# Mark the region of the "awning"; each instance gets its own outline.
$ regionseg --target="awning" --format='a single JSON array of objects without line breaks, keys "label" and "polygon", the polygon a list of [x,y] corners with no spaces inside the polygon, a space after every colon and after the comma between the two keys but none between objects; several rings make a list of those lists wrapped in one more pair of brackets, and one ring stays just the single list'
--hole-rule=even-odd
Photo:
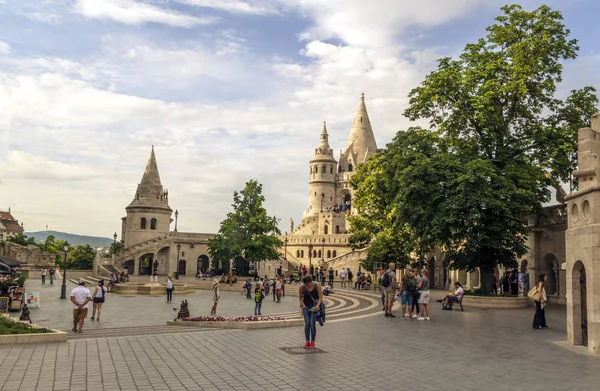
[{"label": "awning", "polygon": [[20,261],[12,259],[8,257],[0,255],[0,264],[2,264],[9,268],[13,268],[28,264],[27,263],[27,262]]}]

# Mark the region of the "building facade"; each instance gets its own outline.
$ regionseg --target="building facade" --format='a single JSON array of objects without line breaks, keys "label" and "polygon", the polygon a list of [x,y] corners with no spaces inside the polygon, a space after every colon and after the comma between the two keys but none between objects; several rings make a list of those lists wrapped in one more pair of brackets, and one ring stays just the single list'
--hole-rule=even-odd
[{"label": "building facade", "polygon": [[0,211],[0,239],[6,241],[9,237],[13,237],[24,233],[23,223],[19,224],[18,220],[13,217],[11,213],[10,207],[8,211]]},{"label": "building facade", "polygon": [[[356,172],[358,167],[377,151],[377,145],[366,107],[364,94],[362,94],[346,145],[337,160],[329,143],[329,136],[325,122],[319,135],[319,143],[309,161],[308,196],[308,206],[304,212],[302,221],[296,227],[290,219],[290,230],[280,238],[284,243],[282,250],[282,256],[290,268],[302,265],[327,266],[334,266],[336,270],[347,267],[357,270],[360,261],[366,257],[366,252],[353,252],[348,242],[349,223],[346,218],[353,213],[352,204],[354,193],[349,184],[350,179]],[[262,262],[258,269],[266,266]]]}]

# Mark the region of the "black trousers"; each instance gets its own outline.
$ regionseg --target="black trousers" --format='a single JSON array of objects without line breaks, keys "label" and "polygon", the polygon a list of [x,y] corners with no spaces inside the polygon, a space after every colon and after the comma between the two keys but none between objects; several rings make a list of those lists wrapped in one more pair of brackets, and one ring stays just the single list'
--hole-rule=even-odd
[{"label": "black trousers", "polygon": [[541,308],[541,302],[535,300],[536,310],[533,321],[533,328],[536,329],[540,327],[546,327],[545,311],[546,310]]},{"label": "black trousers", "polygon": [[167,302],[171,302],[172,300],[173,289],[166,289],[167,297]]}]

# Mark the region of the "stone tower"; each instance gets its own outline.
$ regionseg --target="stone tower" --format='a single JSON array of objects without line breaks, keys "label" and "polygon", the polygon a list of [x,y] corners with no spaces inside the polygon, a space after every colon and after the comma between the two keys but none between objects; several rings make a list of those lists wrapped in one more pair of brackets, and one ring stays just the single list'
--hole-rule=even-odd
[{"label": "stone tower", "polygon": [[305,216],[315,215],[327,208],[333,206],[336,201],[335,184],[337,172],[337,162],[333,156],[333,151],[330,147],[328,139],[328,135],[325,121],[320,136],[319,146],[315,149],[314,156],[310,161],[309,198],[309,204]]},{"label": "stone tower", "polygon": [[169,232],[170,228],[172,210],[169,206],[168,201],[168,191],[163,189],[160,178],[153,145],[141,182],[138,185],[133,201],[126,208],[127,215],[123,218],[122,225],[122,239],[126,248],[145,241],[152,239]]},{"label": "stone tower", "polygon": [[581,128],[578,133],[578,169],[572,173],[578,179],[579,190],[567,196],[568,208],[568,227],[565,238],[566,252],[567,331],[569,344],[586,346],[590,352],[600,353],[600,114],[595,114],[592,118],[592,128]]}]

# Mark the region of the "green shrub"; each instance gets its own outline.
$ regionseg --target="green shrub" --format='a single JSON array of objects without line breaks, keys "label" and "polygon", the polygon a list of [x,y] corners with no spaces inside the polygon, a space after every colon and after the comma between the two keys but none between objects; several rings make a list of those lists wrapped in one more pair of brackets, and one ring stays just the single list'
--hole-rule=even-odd
[{"label": "green shrub", "polygon": [[9,318],[4,316],[0,316],[0,335],[28,334],[41,333],[51,333],[52,331],[48,329],[42,328],[34,328],[27,324],[15,321]]},{"label": "green shrub", "polygon": [[17,284],[21,287],[23,287],[27,278],[25,275],[22,275],[18,277]]}]

